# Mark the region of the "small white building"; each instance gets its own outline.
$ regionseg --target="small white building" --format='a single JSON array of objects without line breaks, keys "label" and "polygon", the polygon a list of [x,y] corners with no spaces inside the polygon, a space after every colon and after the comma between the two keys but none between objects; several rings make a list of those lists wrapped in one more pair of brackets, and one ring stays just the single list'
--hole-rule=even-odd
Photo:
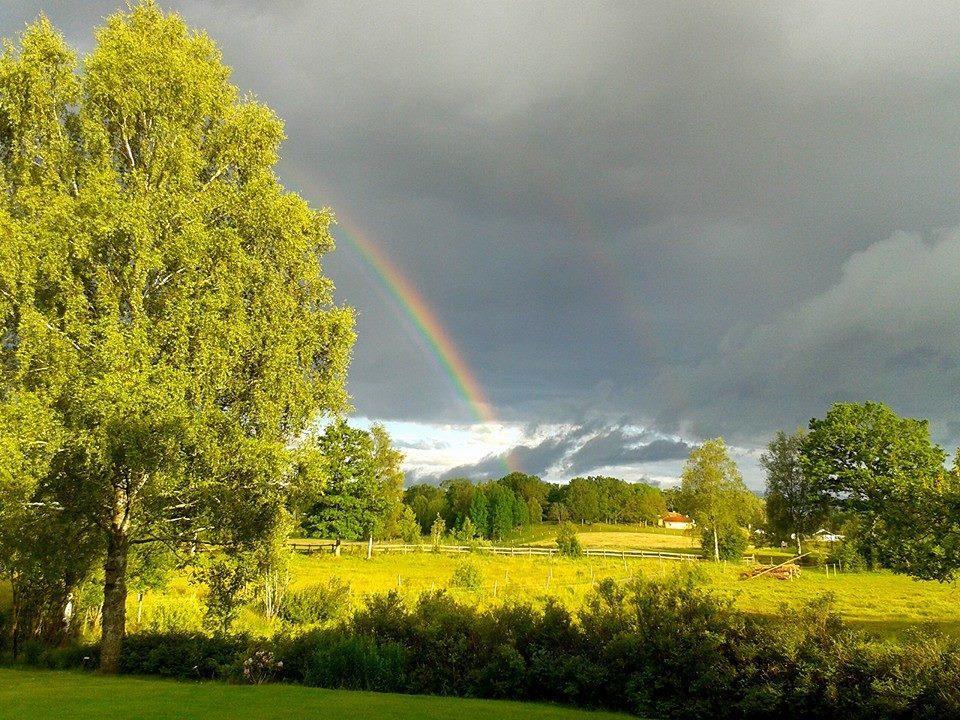
[{"label": "small white building", "polygon": [[692,519],[679,513],[670,511],[664,514],[660,517],[659,525],[667,529],[686,530],[693,529],[694,523]]},{"label": "small white building", "polygon": [[830,543],[841,542],[844,540],[845,536],[825,529],[820,529],[813,534],[812,539],[818,542]]}]

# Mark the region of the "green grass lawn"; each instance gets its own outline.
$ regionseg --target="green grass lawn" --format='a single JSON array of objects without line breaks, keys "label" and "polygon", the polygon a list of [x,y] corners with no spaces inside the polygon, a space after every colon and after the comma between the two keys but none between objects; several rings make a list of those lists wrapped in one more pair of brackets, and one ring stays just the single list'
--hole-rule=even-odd
[{"label": "green grass lawn", "polygon": [[624,720],[627,716],[610,713],[583,711],[540,704],[485,700],[431,697],[316,689],[290,685],[239,686],[216,683],[187,683],[150,679],[105,677],[87,673],[9,669],[0,669],[0,718],[22,720],[61,718],[75,720],[297,720],[320,718],[327,720],[420,720],[457,718],[463,720]]}]

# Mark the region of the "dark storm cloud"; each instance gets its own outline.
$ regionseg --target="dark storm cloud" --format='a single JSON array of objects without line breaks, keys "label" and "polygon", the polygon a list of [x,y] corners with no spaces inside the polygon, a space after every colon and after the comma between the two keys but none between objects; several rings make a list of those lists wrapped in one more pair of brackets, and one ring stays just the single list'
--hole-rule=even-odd
[{"label": "dark storm cloud", "polygon": [[550,469],[558,464],[582,439],[590,431],[588,427],[580,426],[572,429],[567,429],[533,444],[522,444],[511,448],[508,452],[489,456],[474,464],[461,465],[442,473],[439,477],[440,481],[456,477],[468,477],[474,479],[496,478],[504,475],[508,468],[515,469],[528,474],[540,476],[546,475]]},{"label": "dark storm cloud", "polygon": [[[503,418],[526,423],[582,423],[584,417],[608,419],[605,438],[556,446],[552,438],[515,450],[534,472],[579,450],[586,465],[684,450],[654,439],[646,450],[618,436],[623,420],[691,440],[718,435],[754,448],[776,428],[801,425],[836,400],[887,399],[903,412],[930,417],[943,442],[957,443],[960,414],[952,398],[960,376],[960,241],[954,227],[960,226],[960,17],[954,4],[916,3],[402,3],[186,2],[166,2],[219,41],[238,85],[256,93],[286,120],[288,137],[280,175],[314,202],[330,204],[387,252],[433,306]],[[359,336],[350,384],[357,409],[370,417],[455,422],[471,417],[442,368],[341,232],[340,248],[328,262],[341,298],[359,309]],[[43,8],[80,48],[91,47],[90,29],[118,2],[6,2],[0,10],[4,35],[14,33]]]},{"label": "dark storm cloud", "polygon": [[[476,463],[461,465],[443,472],[418,474],[414,481],[438,482],[455,477],[468,477],[474,479],[496,478],[504,475],[507,467],[543,477],[551,475],[567,478],[577,475],[589,475],[605,468],[626,467],[642,467],[647,464],[684,460],[693,447],[681,440],[659,437],[652,433],[632,426],[616,427],[601,427],[594,421],[554,431],[539,441],[520,444],[503,453],[490,455]],[[529,434],[539,436],[538,428],[529,428]]]},{"label": "dark storm cloud", "polygon": [[668,460],[683,460],[688,456],[692,447],[683,441],[664,438],[660,438],[643,442],[647,435],[635,435],[618,427],[591,438],[564,460],[565,468],[570,475],[588,474],[600,468],[624,466],[633,466],[651,462],[660,462]]}]

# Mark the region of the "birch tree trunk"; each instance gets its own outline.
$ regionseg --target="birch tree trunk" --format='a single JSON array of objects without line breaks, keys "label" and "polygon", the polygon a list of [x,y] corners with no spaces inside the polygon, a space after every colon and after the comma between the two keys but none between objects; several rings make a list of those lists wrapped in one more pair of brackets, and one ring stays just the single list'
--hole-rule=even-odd
[{"label": "birch tree trunk", "polygon": [[129,548],[129,509],[127,501],[118,493],[114,514],[108,533],[106,558],[104,564],[104,595],[102,625],[100,669],[103,673],[116,674],[119,669],[119,662],[125,631],[125,617],[127,593],[126,583]]}]

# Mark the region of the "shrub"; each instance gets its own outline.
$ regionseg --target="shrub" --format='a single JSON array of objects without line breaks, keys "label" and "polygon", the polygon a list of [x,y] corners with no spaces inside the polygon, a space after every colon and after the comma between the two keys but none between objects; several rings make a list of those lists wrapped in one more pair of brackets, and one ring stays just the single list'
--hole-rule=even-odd
[{"label": "shrub", "polygon": [[331,577],[326,583],[314,585],[289,594],[279,611],[279,616],[284,620],[293,624],[308,625],[327,622],[342,614],[349,605],[350,595],[350,585],[335,577]]},{"label": "shrub", "polygon": [[399,533],[404,542],[408,544],[418,544],[422,541],[421,532],[421,528],[412,509],[408,505],[404,505],[399,522]]},{"label": "shrub", "polygon": [[583,551],[574,527],[571,523],[566,522],[559,525],[556,541],[559,553],[569,557],[579,557],[583,555]]},{"label": "shrub", "polygon": [[378,642],[371,637],[326,631],[311,636],[312,652],[307,656],[302,671],[304,684],[322,687],[395,692],[406,690],[405,677],[406,653],[402,645],[394,642]]},{"label": "shrub", "polygon": [[827,562],[838,565],[841,571],[848,572],[855,572],[867,569],[867,562],[858,550],[855,543],[848,541],[844,541],[835,544],[827,558]]},{"label": "shrub", "polygon": [[236,670],[242,663],[248,643],[247,637],[243,635],[227,636],[223,635],[209,636],[198,633],[141,633],[128,636],[125,640],[120,660],[120,672],[131,674],[146,674],[183,679],[225,679],[235,674]]},{"label": "shrub", "polygon": [[472,521],[468,516],[463,521],[460,527],[455,533],[455,537],[459,542],[466,543],[472,543],[476,538],[478,534],[477,530]]},{"label": "shrub", "polygon": [[828,555],[823,548],[818,545],[808,545],[804,550],[805,556],[799,562],[804,565],[808,565],[817,567],[821,567],[828,562]]},{"label": "shrub", "polygon": [[462,562],[457,564],[450,582],[451,586],[473,591],[479,590],[482,586],[482,576],[480,570],[475,564],[468,562]]},{"label": "shrub", "polygon": [[230,555],[223,553],[208,558],[198,567],[196,580],[203,582],[207,589],[206,600],[206,623],[212,629],[225,633],[229,631],[250,591],[249,585],[254,573],[254,566],[245,555]]},{"label": "shrub", "polygon": [[445,524],[442,518],[438,514],[431,527],[431,541],[434,551],[438,551],[442,541],[446,528]]},{"label": "shrub", "polygon": [[[720,560],[740,562],[748,546],[749,537],[743,529],[734,525],[720,526],[717,532],[717,542]],[[707,559],[714,559],[714,536],[712,528],[704,527],[700,530],[701,550],[701,556]]]},{"label": "shrub", "polygon": [[[707,592],[694,573],[660,582],[636,578],[623,585],[608,579],[598,584],[576,617],[558,603],[505,605],[486,609],[459,603],[445,592],[427,593],[411,606],[396,593],[371,597],[365,607],[337,625],[249,646],[245,637],[209,637],[191,633],[139,634],[128,636],[121,661],[122,672],[189,678],[241,677],[250,683],[278,679],[323,687],[552,701],[630,711],[646,718],[712,720],[795,718],[802,720],[929,720],[960,717],[960,643],[930,632],[914,633],[903,645],[877,643],[843,624],[828,595],[800,609],[783,609],[779,618],[752,617],[735,608],[731,599]],[[24,651],[35,663],[55,662],[41,647]],[[77,663],[83,651],[79,648],[56,662]]]},{"label": "shrub", "polygon": [[242,676],[245,681],[251,684],[260,685],[275,679],[283,671],[283,660],[278,661],[270,650],[261,649],[253,651],[242,663]]}]

